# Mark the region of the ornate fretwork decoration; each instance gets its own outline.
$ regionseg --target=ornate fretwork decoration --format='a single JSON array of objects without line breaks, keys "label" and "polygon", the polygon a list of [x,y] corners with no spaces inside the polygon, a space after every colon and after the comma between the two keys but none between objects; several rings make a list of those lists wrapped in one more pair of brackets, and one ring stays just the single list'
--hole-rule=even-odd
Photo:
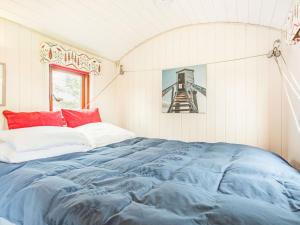
[{"label": "ornate fretwork decoration", "polygon": [[295,2],[289,14],[288,18],[286,36],[288,44],[295,44],[299,42],[300,42],[300,1],[295,1]]},{"label": "ornate fretwork decoration", "polygon": [[46,42],[45,42],[41,44],[41,53],[40,51],[41,58],[41,62],[46,63],[51,63],[60,65],[88,72],[92,75],[100,75],[101,67],[101,62],[98,58],[90,57],[87,55],[70,49],[66,49],[63,47],[54,43]]}]

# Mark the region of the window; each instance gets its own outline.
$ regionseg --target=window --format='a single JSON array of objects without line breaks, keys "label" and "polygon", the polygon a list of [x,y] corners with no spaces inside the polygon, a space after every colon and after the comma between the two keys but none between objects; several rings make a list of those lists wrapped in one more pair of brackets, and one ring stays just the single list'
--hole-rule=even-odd
[{"label": "window", "polygon": [[57,65],[50,64],[50,110],[53,111],[60,110],[61,108],[74,109],[82,109],[88,107],[89,97],[89,74],[86,72],[76,70]]}]

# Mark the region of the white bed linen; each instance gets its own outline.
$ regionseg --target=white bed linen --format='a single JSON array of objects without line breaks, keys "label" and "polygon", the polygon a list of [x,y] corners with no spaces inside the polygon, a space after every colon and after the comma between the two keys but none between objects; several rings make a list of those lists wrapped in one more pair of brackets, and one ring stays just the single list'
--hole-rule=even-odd
[{"label": "white bed linen", "polygon": [[114,143],[120,142],[129,139],[136,137],[134,133],[116,126],[109,123],[101,122],[99,123],[92,123],[88,124],[75,128],[73,128],[85,134],[93,148],[100,147]]},{"label": "white bed linen", "polygon": [[77,152],[85,152],[91,149],[91,147],[89,146],[77,145],[71,145],[55,147],[51,147],[49,148],[36,151],[16,152],[9,144],[5,143],[1,143],[0,146],[0,161],[10,163],[18,163],[32,160],[39,159],[47,158],[62,155]]},{"label": "white bed linen", "polygon": [[17,152],[21,152],[39,150],[47,149],[53,147],[57,147],[65,145],[77,145],[90,146],[89,141],[86,136],[79,132],[71,128],[65,127],[43,126],[38,127],[34,127],[17,129],[12,130],[0,131],[0,140],[1,140],[11,145]]},{"label": "white bed linen", "polygon": [[[108,123],[100,122],[102,123],[93,123],[84,125],[76,128],[69,128],[65,129],[62,127],[36,127],[36,129],[30,128],[19,129],[9,133],[1,132],[0,137],[6,142],[0,143],[0,161],[11,163],[18,163],[33,160],[47,158],[71,153],[78,152],[85,152],[93,149],[97,147],[100,147],[119,142],[136,137],[134,133]],[[47,134],[51,135],[50,142],[47,138]],[[57,144],[53,146],[53,140]],[[71,132],[67,131],[70,129]]]}]

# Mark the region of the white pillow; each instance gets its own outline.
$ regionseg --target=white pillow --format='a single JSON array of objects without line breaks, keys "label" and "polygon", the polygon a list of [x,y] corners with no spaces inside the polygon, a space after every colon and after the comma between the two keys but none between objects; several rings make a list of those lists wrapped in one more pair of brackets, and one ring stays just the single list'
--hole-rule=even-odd
[{"label": "white pillow", "polygon": [[119,142],[136,137],[134,133],[108,123],[101,122],[99,123],[92,123],[81,126],[74,128],[75,129],[85,134],[89,140],[93,148],[98,147],[99,147]]},{"label": "white pillow", "polygon": [[39,150],[66,145],[77,145],[90,146],[89,141],[84,134],[74,129],[66,127],[40,126],[42,127],[35,127],[15,129],[13,130],[0,131],[0,140],[1,140],[9,144],[18,152]]},{"label": "white pillow", "polygon": [[9,144],[5,143],[1,143],[0,146],[0,161],[10,163],[18,163],[33,160],[46,158],[63,155],[66,154],[78,152],[85,152],[91,149],[89,148],[91,147],[80,145],[71,145],[55,147],[36,151],[16,152]]}]

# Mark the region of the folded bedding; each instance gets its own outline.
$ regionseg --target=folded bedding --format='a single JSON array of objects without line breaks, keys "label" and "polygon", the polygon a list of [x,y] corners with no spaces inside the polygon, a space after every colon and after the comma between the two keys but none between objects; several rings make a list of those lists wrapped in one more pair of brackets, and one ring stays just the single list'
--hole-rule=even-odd
[{"label": "folded bedding", "polygon": [[0,131],[0,151],[0,161],[10,163],[16,163],[62,155],[77,152],[83,152],[91,150],[94,148],[99,147],[118,142],[135,137],[134,133],[108,123],[91,123],[76,128],[46,126],[34,127],[15,129],[14,130]]},{"label": "folded bedding", "polygon": [[89,140],[87,138],[84,134],[75,130],[71,128],[66,127],[44,126],[39,126],[37,127],[24,128],[16,129],[12,130],[0,131],[0,140],[7,143],[13,147],[17,152],[24,152],[29,151],[40,150],[49,148],[70,145],[77,145],[90,146]]},{"label": "folded bedding", "polygon": [[76,130],[84,134],[88,139],[92,147],[101,147],[107,145],[136,137],[134,133],[129,131],[105,122],[101,122],[99,123],[91,123],[81,126],[75,128],[75,131]]},{"label": "folded bedding", "polygon": [[91,146],[85,145],[75,145],[77,144],[66,145],[54,147],[49,147],[45,149],[35,150],[31,151],[19,152],[14,150],[13,147],[6,143],[1,143],[0,146],[0,161],[10,163],[17,163],[24,162],[32,160],[47,158],[67,154],[78,152],[85,152],[91,150]]},{"label": "folded bedding", "polygon": [[80,152],[44,159],[34,160],[16,164],[0,163],[0,216],[18,225],[177,225],[194,225],[198,224],[219,225],[300,225],[300,174],[285,161],[276,155],[257,148],[241,145],[218,143],[213,144],[196,142],[190,143],[157,139],[135,138],[105,146],[86,152]]}]

